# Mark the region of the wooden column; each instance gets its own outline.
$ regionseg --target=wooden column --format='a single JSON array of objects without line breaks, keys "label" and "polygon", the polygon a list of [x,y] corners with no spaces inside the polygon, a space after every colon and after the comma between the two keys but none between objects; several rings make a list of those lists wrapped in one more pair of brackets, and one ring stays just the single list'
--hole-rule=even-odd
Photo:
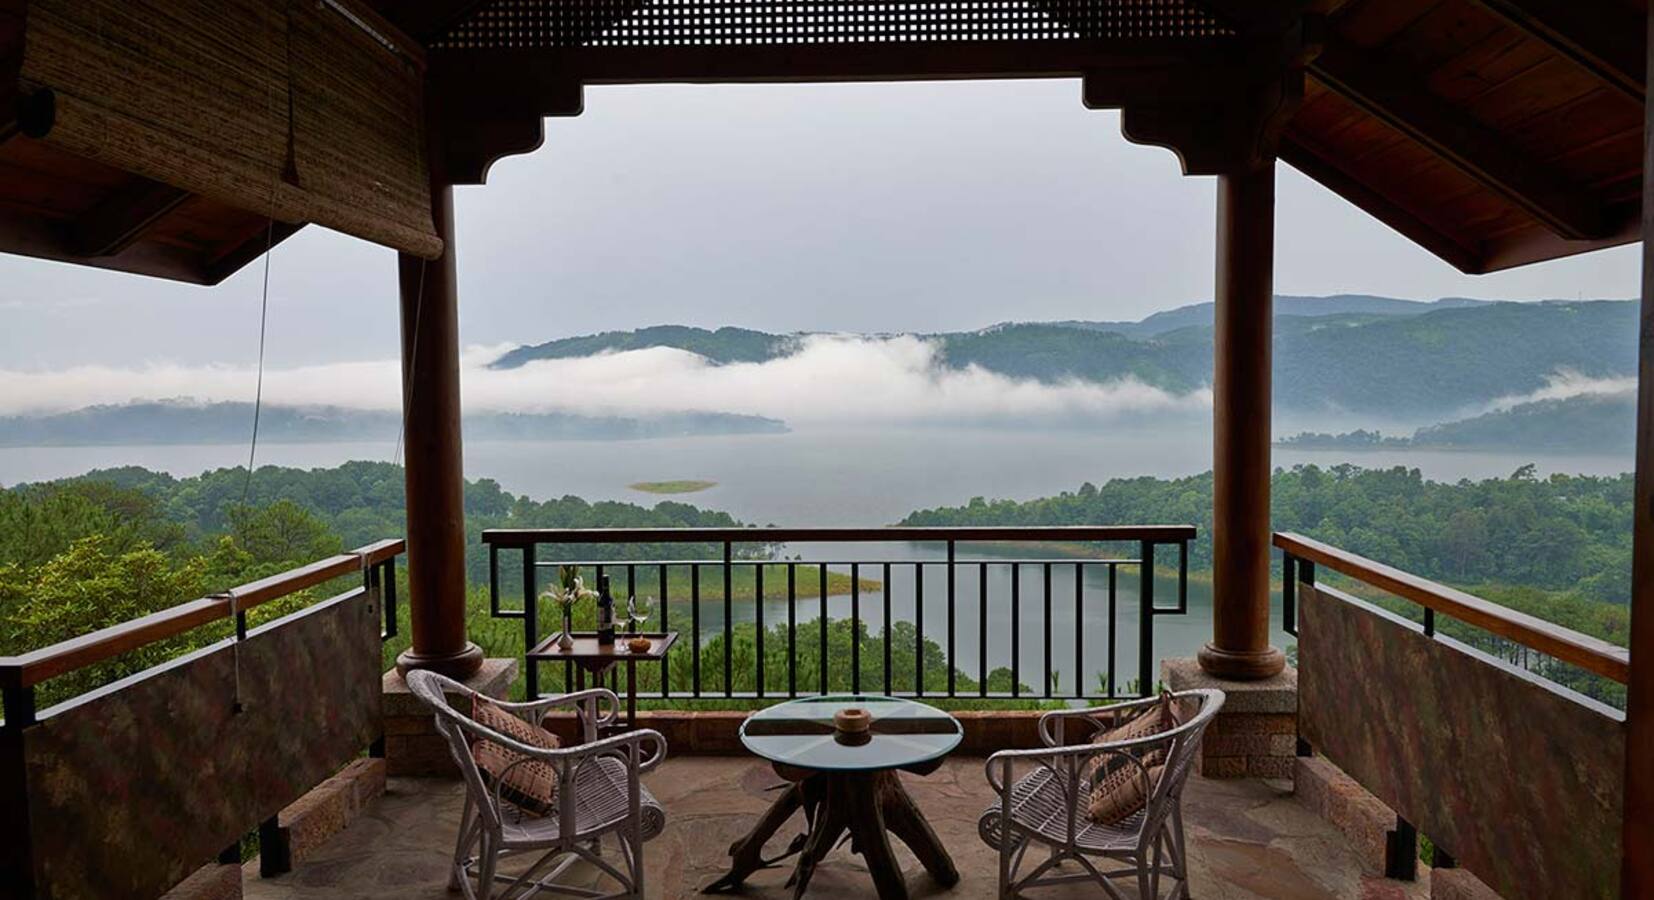
[{"label": "wooden column", "polygon": [[433,220],[445,246],[442,255],[433,261],[406,254],[399,255],[408,561],[412,646],[397,659],[398,670],[429,669],[461,679],[480,668],[483,651],[467,639],[465,616],[466,581],[457,292],[451,184],[434,184],[431,192]]},{"label": "wooden column", "polygon": [[1214,575],[1213,638],[1198,655],[1202,669],[1217,677],[1238,680],[1262,679],[1279,673],[1285,665],[1283,653],[1269,644],[1270,546],[1271,352],[1275,166],[1273,161],[1218,178],[1215,314],[1213,562]]},{"label": "wooden column", "polygon": [[[1649,241],[1654,225],[1654,95],[1645,104],[1642,228],[1644,257],[1639,335],[1639,380],[1636,433],[1630,642],[1630,676],[1628,686],[1626,768],[1622,841],[1622,897],[1654,897],[1654,247]],[[1650,41],[1647,68],[1654,74],[1654,40]],[[1654,39],[1654,10],[1649,10],[1649,38]]]}]

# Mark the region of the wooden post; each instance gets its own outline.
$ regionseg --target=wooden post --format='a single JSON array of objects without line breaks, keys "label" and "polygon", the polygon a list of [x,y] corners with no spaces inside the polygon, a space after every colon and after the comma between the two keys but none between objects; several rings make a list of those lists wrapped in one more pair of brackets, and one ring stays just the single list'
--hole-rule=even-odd
[{"label": "wooden post", "polygon": [[462,679],[477,671],[483,660],[482,650],[467,639],[465,618],[466,582],[457,290],[451,184],[435,183],[431,193],[433,220],[445,246],[441,256],[431,261],[407,254],[399,255],[408,562],[412,646],[397,659],[398,670],[427,669]]},{"label": "wooden post", "polygon": [[[1654,896],[1654,246],[1648,241],[1654,221],[1654,96],[1645,102],[1642,227],[1644,257],[1639,336],[1639,372],[1636,435],[1630,635],[1630,676],[1628,685],[1626,766],[1622,839],[1622,898]],[[1648,70],[1654,73],[1654,42],[1649,43]],[[1654,39],[1654,10],[1649,11],[1648,34]]]},{"label": "wooden post", "polygon": [[1198,655],[1201,667],[1216,678],[1255,680],[1278,674],[1286,663],[1280,650],[1269,646],[1272,302],[1275,165],[1271,159],[1264,164],[1218,177],[1217,228],[1217,269],[1215,303],[1213,566],[1214,570],[1213,639]]}]

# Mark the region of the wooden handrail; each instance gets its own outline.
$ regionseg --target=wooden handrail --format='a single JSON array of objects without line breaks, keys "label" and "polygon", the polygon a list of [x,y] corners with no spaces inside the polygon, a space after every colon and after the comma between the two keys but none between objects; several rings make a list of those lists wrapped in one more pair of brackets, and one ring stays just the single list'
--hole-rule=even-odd
[{"label": "wooden handrail", "polygon": [[236,610],[243,612],[279,598],[383,562],[406,551],[404,540],[383,540],[332,557],[232,588],[227,592],[187,602],[14,657],[0,658],[0,683],[7,687],[28,687],[230,616],[232,600]]},{"label": "wooden handrail", "polygon": [[1460,621],[1623,684],[1628,682],[1630,671],[1629,651],[1605,641],[1546,621],[1295,533],[1274,533],[1273,544],[1295,558],[1315,563]]},{"label": "wooden handrail", "polygon": [[519,547],[537,544],[728,543],[928,541],[984,542],[1041,541],[1087,542],[1102,541],[1146,541],[1168,543],[1194,540],[1197,529],[1188,525],[1126,526],[1019,526],[955,527],[903,526],[864,528],[792,528],[788,527],[708,528],[489,529],[482,532],[483,543],[503,547]]}]

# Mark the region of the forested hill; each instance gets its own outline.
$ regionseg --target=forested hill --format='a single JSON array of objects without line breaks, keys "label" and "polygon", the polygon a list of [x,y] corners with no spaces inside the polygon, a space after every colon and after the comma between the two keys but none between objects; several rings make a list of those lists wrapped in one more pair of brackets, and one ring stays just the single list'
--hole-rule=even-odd
[{"label": "forested hill", "polygon": [[1367,429],[1337,434],[1303,432],[1281,441],[1280,445],[1308,449],[1368,450],[1411,447],[1458,449],[1499,450],[1517,447],[1530,451],[1627,455],[1634,451],[1636,413],[1634,392],[1624,392],[1539,400],[1418,429],[1410,437],[1388,436]]},{"label": "forested hill", "polygon": [[[1417,469],[1365,469],[1347,465],[1328,468],[1305,466],[1275,472],[1272,491],[1272,525],[1276,530],[1296,531],[1410,572],[1464,586],[1517,585],[1567,593],[1586,600],[1625,604],[1629,596],[1631,563],[1632,476],[1592,477],[1555,475],[1541,480],[1528,465],[1507,478],[1445,483],[1425,480]],[[1196,476],[1167,480],[1147,477],[1111,480],[1099,487],[1088,483],[1073,492],[1022,502],[976,498],[961,506],[915,511],[901,524],[921,526],[1193,523],[1201,535],[1191,548],[1191,567],[1209,570],[1212,498],[1211,473]]]},{"label": "forested hill", "polygon": [[660,325],[629,331],[613,331],[556,340],[533,346],[523,346],[508,352],[493,363],[494,368],[515,368],[533,360],[581,357],[599,353],[663,347],[686,350],[720,363],[763,361],[784,355],[796,344],[796,338],[733,327],[724,327],[714,330],[672,325]]},{"label": "forested hill", "polygon": [[[267,466],[258,468],[249,484],[242,467],[219,469],[183,478],[135,466],[93,471],[79,477],[0,490],[0,564],[38,562],[64,551],[75,538],[93,534],[120,534],[122,542],[138,538],[169,551],[194,551],[235,530],[236,516],[247,510],[288,510],[282,514],[305,523],[298,531],[320,533],[325,547],[313,557],[406,533],[404,476],[401,468],[386,462],[355,461],[332,468],[308,469]],[[590,502],[574,496],[536,500],[504,491],[493,479],[466,480],[464,494],[470,580],[474,583],[487,583],[486,554],[479,540],[486,528],[580,527],[732,527],[742,524],[727,514],[667,500],[650,507],[615,501]],[[575,555],[623,552],[663,559],[683,548],[641,546],[621,548],[569,548]],[[276,558],[303,561],[302,554],[275,554]]]},{"label": "forested hill", "polygon": [[[1534,393],[1563,373],[1590,378],[1621,377],[1634,373],[1637,310],[1634,301],[1503,303],[1452,299],[1428,303],[1356,295],[1322,298],[1278,298],[1274,347],[1276,402],[1283,409],[1422,418],[1456,416],[1499,399]],[[1138,323],[1098,322],[1007,323],[975,331],[917,335],[936,343],[936,365],[955,368],[975,366],[1005,375],[1054,383],[1074,380],[1104,382],[1130,377],[1177,394],[1211,383],[1212,364],[1211,304],[1203,304],[1154,315]],[[539,360],[654,347],[670,347],[696,353],[717,364],[764,361],[797,353],[808,335],[779,335],[733,328],[710,331],[674,325],[559,340],[512,350],[494,364],[505,368]]]}]

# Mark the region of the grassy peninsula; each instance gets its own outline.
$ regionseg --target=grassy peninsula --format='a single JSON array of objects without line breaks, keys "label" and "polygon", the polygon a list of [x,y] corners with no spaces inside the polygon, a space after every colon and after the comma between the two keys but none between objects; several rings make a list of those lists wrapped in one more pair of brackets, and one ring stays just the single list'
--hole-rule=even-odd
[{"label": "grassy peninsula", "polygon": [[717,486],[717,482],[708,480],[667,480],[665,481],[641,481],[627,485],[630,489],[642,492],[660,495],[682,494],[699,492]]}]

